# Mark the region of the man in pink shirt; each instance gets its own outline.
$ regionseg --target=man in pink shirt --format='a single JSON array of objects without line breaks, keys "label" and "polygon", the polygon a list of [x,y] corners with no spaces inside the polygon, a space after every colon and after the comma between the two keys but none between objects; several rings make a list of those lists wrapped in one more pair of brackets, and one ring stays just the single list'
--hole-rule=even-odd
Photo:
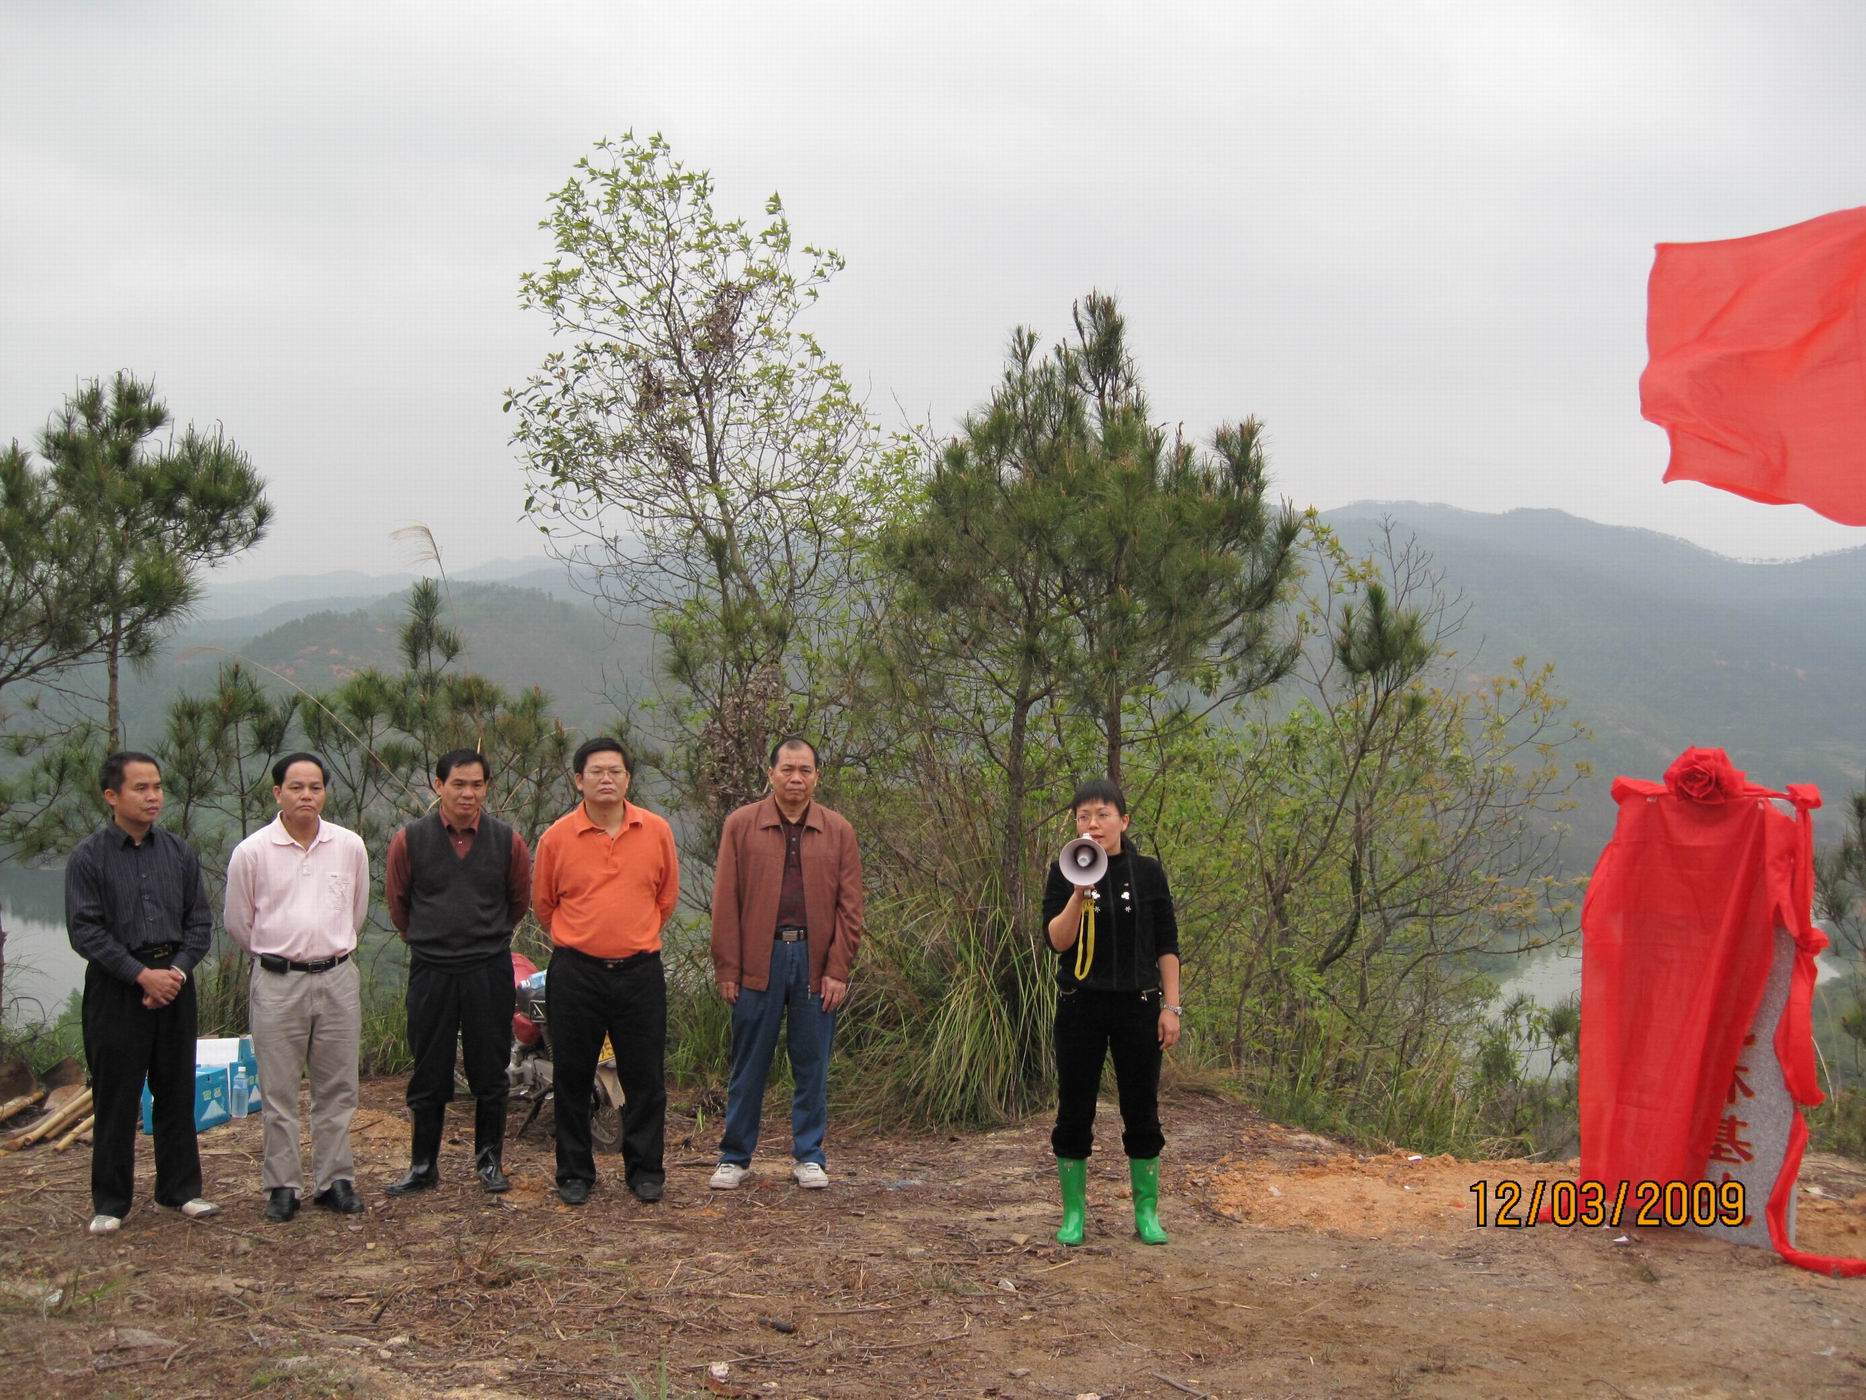
[{"label": "man in pink shirt", "polygon": [[255,959],[250,976],[250,1020],[261,1090],[265,1148],[261,1179],[268,1195],[266,1219],[283,1223],[295,1215],[304,1185],[297,1112],[299,1079],[310,1069],[316,1205],[346,1215],[365,1210],[356,1193],[349,1127],[357,1103],[360,1036],[360,979],[352,954],[368,911],[370,888],[367,854],[360,836],[321,820],[330,772],[318,756],[300,751],[281,758],[272,768],[279,818],[235,847],[227,873],[225,925],[230,936]]}]

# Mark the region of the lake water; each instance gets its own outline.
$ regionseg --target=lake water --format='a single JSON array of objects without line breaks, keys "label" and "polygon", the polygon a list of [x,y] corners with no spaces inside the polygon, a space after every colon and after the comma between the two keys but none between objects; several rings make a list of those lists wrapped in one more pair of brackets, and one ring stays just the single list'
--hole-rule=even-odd
[{"label": "lake water", "polygon": [[[1582,958],[1578,947],[1572,952],[1547,951],[1532,957],[1500,984],[1496,1005],[1501,1006],[1519,994],[1526,994],[1541,1007],[1550,1008],[1580,992]],[[1843,970],[1828,953],[1817,959],[1817,977],[1820,982],[1839,975]]]},{"label": "lake water", "polygon": [[1497,1004],[1501,1006],[1517,996],[1526,994],[1541,1007],[1552,1007],[1579,992],[1581,972],[1581,956],[1578,947],[1570,952],[1550,950],[1527,958],[1510,977],[1500,981]]},{"label": "lake water", "polygon": [[11,866],[0,868],[0,921],[6,929],[5,1018],[21,1024],[54,1018],[71,992],[82,986],[84,961],[71,949],[63,923],[62,873],[54,871],[24,870]]},{"label": "lake water", "polygon": [[72,991],[82,987],[84,962],[71,948],[63,924],[21,917],[10,911],[0,911],[0,920],[6,929],[5,968],[6,1019],[27,1024],[53,1019]]},{"label": "lake water", "polygon": [[[1548,951],[1530,958],[1510,977],[1501,981],[1492,1009],[1498,1011],[1517,995],[1526,994],[1539,1006],[1550,1009],[1570,998],[1579,998],[1582,958],[1578,948],[1571,952]],[[1522,1066],[1524,1073],[1533,1078],[1547,1073],[1550,1057],[1546,1048],[1535,1048],[1524,1053]],[[1824,955],[1817,960],[1817,986],[1844,971],[1831,957]]]}]

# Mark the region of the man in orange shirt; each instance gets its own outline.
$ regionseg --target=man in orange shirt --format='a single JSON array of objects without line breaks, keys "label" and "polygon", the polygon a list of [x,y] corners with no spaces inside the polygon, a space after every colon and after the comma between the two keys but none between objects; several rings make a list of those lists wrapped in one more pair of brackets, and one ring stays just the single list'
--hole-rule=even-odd
[{"label": "man in orange shirt", "polygon": [[671,831],[664,818],[625,801],[631,773],[621,743],[600,736],[583,743],[574,756],[575,784],[582,801],[541,836],[534,859],[532,910],[553,941],[546,993],[552,1048],[557,1187],[560,1198],[572,1207],[585,1203],[595,1180],[590,1121],[597,1063],[605,1033],[614,1047],[624,1096],[622,1149],[627,1186],[643,1202],[659,1201],[664,1189],[666,993],[660,934],[678,898],[678,863]]}]

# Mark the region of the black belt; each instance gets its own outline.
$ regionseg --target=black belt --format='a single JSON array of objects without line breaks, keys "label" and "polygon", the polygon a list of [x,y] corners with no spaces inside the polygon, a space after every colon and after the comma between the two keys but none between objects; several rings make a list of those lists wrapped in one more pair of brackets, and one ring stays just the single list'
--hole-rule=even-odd
[{"label": "black belt", "polygon": [[173,959],[181,951],[182,945],[176,942],[169,942],[146,945],[128,950],[132,955],[146,964],[157,961]]},{"label": "black belt", "polygon": [[1089,997],[1107,999],[1137,997],[1141,1002],[1156,1005],[1163,1005],[1163,988],[1139,988],[1097,987],[1082,982],[1069,985],[1059,985],[1059,996],[1066,998],[1082,993]]},{"label": "black belt", "polygon": [[779,926],[776,930],[774,935],[775,941],[788,943],[807,940],[807,928],[800,926]]},{"label": "black belt", "polygon": [[267,954],[257,955],[260,966],[267,971],[281,974],[286,972],[323,973],[336,967],[348,960],[351,955],[347,952],[330,958],[306,962],[293,961],[277,955]]},{"label": "black belt", "polygon": [[659,950],[647,950],[620,958],[609,959],[597,957],[568,946],[555,948],[555,954],[569,954],[579,959],[612,970],[627,968],[651,959],[659,959]]}]

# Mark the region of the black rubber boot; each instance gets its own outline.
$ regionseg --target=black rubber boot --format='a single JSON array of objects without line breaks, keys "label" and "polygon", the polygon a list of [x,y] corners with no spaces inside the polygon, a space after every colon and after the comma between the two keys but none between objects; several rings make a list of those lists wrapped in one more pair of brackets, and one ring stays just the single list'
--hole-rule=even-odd
[{"label": "black rubber boot", "polygon": [[416,1113],[413,1120],[411,1155],[411,1164],[403,1177],[385,1188],[385,1194],[393,1197],[431,1189],[439,1184],[437,1162],[445,1110],[424,1110]]},{"label": "black rubber boot", "polygon": [[502,1168],[502,1151],[506,1112],[505,1100],[502,1096],[497,1102],[476,1102],[475,1143],[475,1168],[483,1190],[490,1193],[505,1192],[511,1185]]}]

